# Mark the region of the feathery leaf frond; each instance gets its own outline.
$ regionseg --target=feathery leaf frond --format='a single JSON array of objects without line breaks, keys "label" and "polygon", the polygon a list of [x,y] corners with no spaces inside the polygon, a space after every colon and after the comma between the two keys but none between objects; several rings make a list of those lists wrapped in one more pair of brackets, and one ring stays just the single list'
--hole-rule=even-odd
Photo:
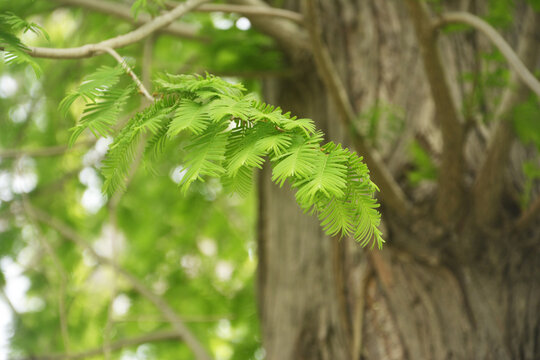
[{"label": "feathery leaf frond", "polygon": [[30,55],[28,55],[28,47],[21,42],[16,33],[21,31],[24,32],[31,31],[38,35],[41,34],[49,41],[49,36],[42,27],[37,24],[28,22],[11,13],[0,14],[0,48],[3,48],[5,53],[4,57],[7,64],[27,64],[31,66],[38,77],[42,72],[40,67]]},{"label": "feathery leaf frond", "polygon": [[210,122],[210,119],[206,105],[187,99],[182,99],[177,109],[168,131],[169,136],[173,136],[177,135],[184,130],[188,130],[195,134],[201,134],[207,127]]},{"label": "feathery leaf frond", "polygon": [[189,145],[184,148],[188,151],[186,165],[187,171],[182,179],[180,183],[185,193],[191,184],[197,180],[204,180],[202,176],[207,176],[220,177],[225,171],[222,163],[225,159],[225,152],[229,133],[225,131],[227,127],[222,124],[211,124],[204,134],[194,137]]},{"label": "feathery leaf frond", "polygon": [[[103,173],[106,179],[105,186],[109,192],[122,187],[133,159],[135,146],[147,132],[152,135],[146,149],[154,154],[158,153],[172,137],[184,132],[189,134],[188,144],[183,147],[186,152],[185,173],[180,184],[185,193],[194,181],[203,180],[207,176],[220,177],[226,187],[241,194],[246,194],[251,190],[254,168],[261,168],[266,158],[270,158],[273,167],[272,180],[281,187],[288,180],[296,192],[296,198],[300,207],[317,215],[325,232],[332,236],[339,235],[352,236],[363,246],[371,244],[380,248],[384,241],[379,229],[380,215],[374,195],[378,189],[369,178],[369,170],[356,153],[331,142],[321,146],[323,135],[310,119],[298,119],[289,113],[283,113],[281,109],[258,101],[250,95],[244,95],[243,87],[209,75],[205,77],[190,75],[167,75],[157,81],[158,89],[163,95],[151,106],[135,116],[118,135],[110,149],[103,166]],[[97,97],[91,85],[79,92],[93,100]],[[100,121],[110,124],[107,119]],[[99,133],[101,128],[94,129]]]},{"label": "feathery leaf frond", "polygon": [[318,152],[320,151],[319,144],[322,140],[323,134],[319,133],[309,139],[297,134],[293,140],[293,143],[291,147],[281,155],[273,159],[275,163],[273,170],[272,179],[274,181],[281,187],[288,178],[293,177],[301,179],[305,178],[312,174],[315,168],[315,163],[318,157]]},{"label": "feathery leaf frond", "polygon": [[88,103],[85,107],[83,114],[79,122],[75,128],[70,139],[69,145],[72,146],[80,134],[87,128],[96,136],[109,136],[112,132],[112,128],[130,96],[134,91],[135,87],[131,86],[125,89],[108,89],[96,96],[94,102]]},{"label": "feathery leaf frond", "polygon": [[63,113],[65,117],[74,101],[81,97],[86,101],[90,102],[91,101],[95,102],[97,97],[104,91],[111,88],[118,83],[120,76],[124,73],[123,69],[119,66],[114,67],[102,66],[97,70],[84,78],[82,82],[77,89],[69,93],[60,103],[58,108],[61,113]]}]

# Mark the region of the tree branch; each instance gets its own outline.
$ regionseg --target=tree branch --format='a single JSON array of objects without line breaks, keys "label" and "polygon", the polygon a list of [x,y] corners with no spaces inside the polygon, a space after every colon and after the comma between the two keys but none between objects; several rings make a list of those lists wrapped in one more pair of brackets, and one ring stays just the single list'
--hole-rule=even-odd
[{"label": "tree branch", "polygon": [[436,36],[427,6],[422,0],[405,0],[407,5],[419,45],[425,71],[435,106],[436,116],[440,123],[443,141],[443,148],[440,174],[438,180],[438,195],[436,209],[437,215],[443,224],[449,225],[456,221],[459,213],[462,209],[464,197],[463,175],[464,167],[463,144],[463,132],[462,123],[456,103],[452,95],[446,72],[438,49]]},{"label": "tree branch", "polygon": [[411,207],[405,195],[385,165],[378,153],[369,147],[364,141],[356,125],[356,117],[355,112],[349,100],[347,91],[342,82],[330,56],[329,51],[323,43],[320,36],[321,30],[317,21],[318,17],[314,2],[310,0],[304,0],[302,3],[305,13],[305,21],[311,42],[311,48],[316,62],[317,70],[339,110],[343,124],[348,131],[355,148],[361,155],[363,155],[372,175],[373,179],[380,189],[379,197],[382,203],[400,215],[405,215],[410,212]]},{"label": "tree branch", "polygon": [[[304,29],[300,28],[297,23],[293,23],[282,18],[265,16],[254,16],[246,14],[256,28],[263,33],[275,39],[276,41],[287,54],[294,59],[303,59],[310,50],[309,39]],[[261,0],[228,0],[229,3],[236,4],[259,9],[260,12],[264,10],[276,14],[275,9],[271,7],[265,2]]]},{"label": "tree branch", "polygon": [[[515,136],[512,128],[511,117],[513,108],[527,98],[529,91],[516,73],[512,72],[510,83],[506,88],[499,106],[495,114],[494,120],[496,124],[488,145],[485,158],[477,174],[473,188],[475,217],[479,225],[490,226],[496,222],[501,210],[500,203],[504,187],[504,175],[509,159],[509,152]],[[522,60],[525,66],[533,68],[540,54],[540,44],[535,37],[540,33],[540,14],[530,9],[524,21],[524,26],[519,41],[517,55]]]},{"label": "tree branch", "polygon": [[184,3],[182,3],[172,10],[161,15],[146,23],[137,29],[128,33],[102,41],[96,44],[87,44],[80,47],[68,48],[55,48],[29,47],[28,54],[34,57],[60,59],[75,59],[91,57],[104,52],[103,48],[109,48],[114,49],[123,47],[140,41],[154,32],[167,26],[173,21],[191,11],[200,5],[211,0],[189,0]]},{"label": "tree branch", "polygon": [[[139,14],[136,19],[134,18],[130,7],[117,3],[100,0],[53,0],[60,4],[79,7],[117,17],[139,26],[152,21],[152,17],[148,14],[144,13]],[[202,41],[209,41],[209,39],[199,35],[196,27],[189,24],[174,22],[160,29],[159,32],[174,36]]]},{"label": "tree branch", "polygon": [[[181,340],[181,338],[175,330],[167,330],[165,331],[159,331],[136,337],[128,338],[120,340],[110,343],[109,347],[110,351],[117,351],[127,347],[137,346],[142,344],[162,341]],[[103,348],[99,347],[74,354],[57,354],[38,356],[31,356],[22,360],[74,360],[83,359],[95,356],[103,355]]]},{"label": "tree branch", "polygon": [[450,12],[445,14],[441,14],[437,20],[433,25],[435,29],[439,28],[446,25],[456,23],[460,23],[469,25],[481,32],[491,41],[504,56],[519,78],[535,93],[540,97],[540,82],[529,70],[523,63],[518,56],[500,34],[488,23],[479,17],[467,12]]},{"label": "tree branch", "polygon": [[10,149],[0,150],[0,159],[12,158],[16,158],[24,156],[37,157],[44,157],[61,155],[78,147],[84,147],[89,145],[93,145],[97,139],[89,139],[80,141],[75,144],[71,147],[63,145],[31,149]]},{"label": "tree branch", "polygon": [[86,251],[93,258],[99,263],[110,267],[125,278],[136,291],[152,303],[163,315],[171,324],[177,335],[181,337],[189,348],[192,350],[197,360],[211,360],[211,357],[199,341],[186,326],[183,321],[163,298],[155,294],[136,277],[132,274],[117,264],[114,260],[101,256],[94,250],[92,246],[73,229],[39,209],[27,203],[25,210],[28,216],[54,229],[64,237]]},{"label": "tree branch", "polygon": [[[236,13],[247,16],[262,16],[282,18],[292,21],[301,25],[303,22],[303,15],[293,11],[267,6],[242,5],[220,4],[207,4],[199,7],[194,12],[213,12]],[[176,4],[172,2],[166,2],[167,7],[172,7]]]}]

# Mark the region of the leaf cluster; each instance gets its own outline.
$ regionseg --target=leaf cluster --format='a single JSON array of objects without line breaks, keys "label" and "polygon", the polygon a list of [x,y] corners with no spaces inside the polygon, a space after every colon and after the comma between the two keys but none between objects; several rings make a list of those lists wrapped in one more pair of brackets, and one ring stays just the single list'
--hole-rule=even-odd
[{"label": "leaf cluster", "polygon": [[82,98],[86,103],[81,119],[78,123],[72,130],[72,135],[70,139],[70,146],[72,146],[83,131],[88,128],[96,136],[100,135],[105,137],[112,134],[114,125],[119,115],[122,111],[128,99],[135,89],[133,85],[125,88],[121,88],[117,86],[124,71],[120,65],[113,67],[103,66],[93,73],[85,77],[83,81],[76,90],[70,92],[59,104],[59,110],[66,116],[69,109],[78,98]]},{"label": "leaf cluster", "polygon": [[[179,184],[185,193],[196,180],[204,181],[207,176],[221,178],[224,184],[234,191],[245,194],[252,188],[254,168],[261,169],[265,160],[269,159],[272,166],[272,180],[281,187],[287,182],[296,190],[296,199],[301,208],[318,216],[325,231],[330,235],[351,235],[364,246],[370,243],[381,248],[383,241],[379,228],[380,216],[374,194],[377,188],[370,179],[367,167],[356,153],[331,142],[323,145],[323,135],[310,119],[299,119],[277,107],[260,102],[251,94],[246,94],[242,85],[229,83],[220,78],[209,75],[205,77],[196,75],[166,75],[156,81],[160,97],[153,105],[136,115],[116,137],[103,164],[106,191],[112,193],[123,188],[136,147],[142,140],[148,138],[146,151],[154,155],[159,154],[167,142],[180,134],[187,134],[185,165],[185,172]],[[92,121],[83,121],[74,129],[77,135],[85,126],[102,135],[95,123],[105,126],[112,124],[108,119],[102,120],[92,107],[87,113],[92,114]],[[95,102],[95,92],[80,88],[77,92],[67,97],[62,107],[69,104],[72,97],[78,94]],[[101,78],[99,71],[87,79],[88,88],[96,89],[94,80]],[[114,87],[106,91],[113,92]]]},{"label": "leaf cluster", "polygon": [[37,63],[36,63],[27,52],[29,48],[21,42],[16,33],[22,32],[24,33],[29,31],[33,32],[37,35],[42,35],[48,40],[50,40],[49,36],[41,26],[35,23],[31,23],[9,12],[7,12],[0,15],[0,47],[5,53],[5,59],[7,64],[26,64],[31,65],[36,75],[41,75],[41,69]]}]

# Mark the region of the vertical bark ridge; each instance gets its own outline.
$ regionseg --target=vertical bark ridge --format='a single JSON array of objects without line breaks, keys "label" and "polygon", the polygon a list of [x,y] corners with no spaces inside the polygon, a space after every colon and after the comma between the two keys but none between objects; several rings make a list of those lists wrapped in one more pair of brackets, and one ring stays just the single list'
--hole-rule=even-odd
[{"label": "vertical bark ridge", "polygon": [[[519,248],[524,237],[532,237],[528,244],[537,243],[540,233],[521,234],[519,239],[501,232],[487,236],[476,231],[475,224],[465,222],[459,231],[442,227],[433,216],[434,197],[424,196],[420,214],[410,223],[388,212],[385,222],[388,245],[379,254],[392,281],[380,274],[369,275],[372,270],[367,254],[349,239],[335,240],[323,235],[315,219],[302,214],[297,208],[293,196],[271,184],[268,174],[260,179],[263,194],[262,213],[266,222],[259,242],[264,272],[262,306],[263,341],[269,360],[325,359],[342,360],[401,359],[535,359],[538,355],[540,280],[531,277],[540,266],[534,259],[538,252]],[[324,38],[356,111],[363,114],[377,104],[389,103],[404,110],[404,121],[410,132],[401,141],[401,152],[405,153],[415,133],[432,121],[433,109],[412,26],[403,2],[378,0],[374,2],[341,0],[321,2],[324,28]],[[265,82],[266,100],[298,115],[314,118],[319,128],[324,129],[331,140],[347,143],[343,128],[335,124],[336,109],[311,64],[305,62],[297,64],[304,71],[295,78]],[[397,244],[430,250],[425,253],[408,254]],[[454,63],[451,41],[442,44],[450,65]],[[390,156],[391,146],[381,145],[382,156]],[[286,0],[283,5],[292,9],[298,5],[298,1]]]}]

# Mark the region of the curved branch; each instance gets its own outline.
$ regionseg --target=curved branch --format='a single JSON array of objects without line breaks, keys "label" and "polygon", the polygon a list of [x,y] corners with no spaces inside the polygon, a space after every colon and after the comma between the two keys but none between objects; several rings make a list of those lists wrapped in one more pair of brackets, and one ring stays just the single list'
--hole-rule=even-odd
[{"label": "curved branch", "polygon": [[488,23],[479,17],[467,12],[450,12],[441,14],[433,26],[436,29],[449,24],[460,23],[472,26],[472,27],[481,32],[492,42],[503,55],[521,80],[535,93],[540,97],[540,82],[529,70],[523,63],[519,57],[499,33]]},{"label": "curved branch", "polygon": [[167,26],[173,21],[191,11],[202,4],[211,0],[189,0],[184,3],[182,3],[172,10],[164,14],[159,16],[135,30],[125,34],[109,39],[100,42],[96,44],[88,44],[80,47],[68,48],[55,48],[29,47],[29,55],[34,57],[60,59],[75,59],[91,57],[104,52],[103,48],[109,48],[113,49],[120,48],[138,42],[156,31]]},{"label": "curved branch", "polygon": [[356,150],[363,155],[372,175],[374,182],[378,185],[381,190],[379,197],[382,203],[401,215],[405,215],[410,212],[411,207],[405,195],[376,151],[370,148],[364,141],[359,130],[356,126],[356,115],[348,96],[347,91],[341,80],[334,64],[327,49],[320,36],[321,31],[317,19],[317,11],[313,2],[314,1],[306,0],[301,3],[305,11],[305,21],[310,37],[312,50],[315,60],[317,69],[324,83],[327,87],[336,104],[341,116],[342,121],[350,136]]},{"label": "curved branch", "polygon": [[[294,59],[304,59],[309,52],[310,45],[308,37],[303,28],[299,27],[297,23],[293,23],[283,18],[266,16],[253,16],[246,13],[253,25],[261,32],[275,39],[276,41],[286,53]],[[228,0],[228,2],[238,5],[260,9],[257,11],[263,11],[271,12],[275,15],[277,9],[270,6],[265,2],[261,0]]]},{"label": "curved branch", "polygon": [[27,203],[25,206],[25,210],[28,216],[54,229],[65,238],[71,241],[84,250],[99,263],[110,267],[125,278],[130,285],[141,295],[151,302],[163,315],[171,324],[177,335],[181,337],[189,348],[192,350],[197,360],[211,360],[211,357],[191,331],[187,328],[183,321],[163,298],[155,294],[135,276],[120,266],[112,259],[99,255],[88,242],[74,230],[67,225],[52,217],[43,211]]},{"label": "curved branch", "polygon": [[405,0],[419,46],[425,72],[435,106],[437,120],[439,121],[443,140],[443,147],[440,176],[438,178],[438,192],[436,208],[437,217],[445,224],[449,225],[455,222],[462,210],[465,195],[463,181],[464,161],[463,148],[464,134],[461,117],[455,100],[452,95],[446,70],[438,48],[436,34],[432,26],[432,20],[426,4],[421,0]]},{"label": "curved branch", "polygon": [[200,7],[195,10],[197,12],[217,12],[236,13],[248,16],[265,16],[283,18],[299,24],[303,24],[303,16],[296,12],[288,10],[266,6],[240,5],[214,4],[208,4]]},{"label": "curved branch", "polygon": [[[109,346],[110,351],[117,351],[127,347],[136,346],[142,344],[162,341],[181,340],[181,339],[175,330],[168,330],[166,331],[159,331],[136,337],[122,339],[111,343]],[[76,360],[96,356],[103,354],[103,347],[99,347],[74,354],[57,354],[38,356],[31,356],[23,360]]]},{"label": "curved branch", "polygon": [[[125,20],[135,25],[140,26],[153,20],[149,14],[143,13],[139,14],[135,19],[129,6],[102,0],[53,0],[62,5],[74,6],[114,16]],[[160,32],[174,36],[201,41],[207,41],[210,39],[198,35],[196,27],[189,24],[174,22],[159,30]]]},{"label": "curved branch", "polygon": [[[507,168],[510,150],[515,137],[511,120],[512,111],[515,106],[527,99],[529,92],[527,87],[518,78],[516,73],[512,72],[510,82],[503,94],[498,108],[495,113],[495,128],[492,133],[486,152],[485,158],[476,176],[473,190],[475,217],[478,224],[485,226],[491,226],[497,222],[497,218],[502,208],[500,202],[504,188],[504,173]],[[536,38],[537,34],[540,33],[540,14],[531,9],[525,18],[522,32],[519,39],[518,50],[518,58],[523,59],[524,65],[533,68],[540,54],[540,44]]]}]

